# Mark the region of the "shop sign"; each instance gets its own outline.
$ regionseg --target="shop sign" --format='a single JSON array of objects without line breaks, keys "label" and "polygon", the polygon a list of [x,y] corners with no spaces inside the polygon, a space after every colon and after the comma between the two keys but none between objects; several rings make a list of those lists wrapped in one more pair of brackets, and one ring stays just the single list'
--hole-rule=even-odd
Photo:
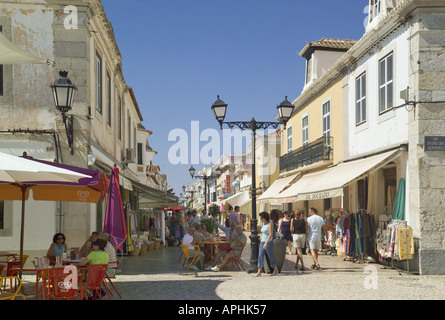
[{"label": "shop sign", "polygon": [[445,136],[425,136],[424,150],[427,151],[445,151]]}]

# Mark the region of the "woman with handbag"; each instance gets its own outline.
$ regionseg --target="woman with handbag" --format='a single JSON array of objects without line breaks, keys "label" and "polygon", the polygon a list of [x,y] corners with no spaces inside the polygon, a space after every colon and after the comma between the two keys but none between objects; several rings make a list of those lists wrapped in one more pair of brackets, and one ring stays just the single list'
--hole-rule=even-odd
[{"label": "woman with handbag", "polygon": [[274,245],[273,241],[274,229],[273,222],[271,221],[267,212],[260,212],[259,216],[262,223],[261,234],[261,240],[259,248],[258,265],[258,270],[254,277],[260,277],[262,272],[262,268],[264,267],[264,258],[266,251],[268,255],[270,260],[271,266],[275,271],[270,275],[275,277],[278,273],[277,265],[274,254]]}]

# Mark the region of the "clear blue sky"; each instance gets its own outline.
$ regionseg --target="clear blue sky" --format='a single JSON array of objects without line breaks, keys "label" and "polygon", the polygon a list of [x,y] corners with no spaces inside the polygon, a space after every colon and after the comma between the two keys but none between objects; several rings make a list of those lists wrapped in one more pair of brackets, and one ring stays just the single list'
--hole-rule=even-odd
[{"label": "clear blue sky", "polygon": [[[275,121],[276,107],[287,95],[291,101],[298,97],[303,87],[305,60],[296,53],[303,49],[306,43],[324,38],[360,39],[364,32],[365,9],[369,0],[315,0],[309,1],[293,0],[102,0],[107,14],[113,26],[119,48],[123,57],[123,71],[127,84],[133,88],[144,120],[143,125],[154,133],[149,138],[149,143],[158,153],[153,160],[168,177],[169,184],[179,196],[182,191],[181,186],[193,183],[188,172],[190,164],[171,165],[168,158],[168,151],[175,142],[168,141],[169,132],[177,127],[190,133],[191,121],[199,121],[200,130],[211,128],[219,130],[219,126],[210,108],[218,94],[228,105],[226,121],[247,121],[254,117],[259,121]],[[194,168],[201,169],[204,164],[193,164]],[[201,142],[200,147],[204,146],[208,142]]]}]

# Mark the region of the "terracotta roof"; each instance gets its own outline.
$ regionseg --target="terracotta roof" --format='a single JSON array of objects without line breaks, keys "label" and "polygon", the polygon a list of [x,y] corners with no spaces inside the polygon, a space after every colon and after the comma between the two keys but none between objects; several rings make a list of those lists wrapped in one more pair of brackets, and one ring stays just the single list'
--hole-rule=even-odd
[{"label": "terracotta roof", "polygon": [[312,48],[323,48],[341,50],[348,51],[358,40],[343,39],[321,38],[323,39],[313,42],[309,43],[309,41],[307,44],[299,54],[303,56]]}]

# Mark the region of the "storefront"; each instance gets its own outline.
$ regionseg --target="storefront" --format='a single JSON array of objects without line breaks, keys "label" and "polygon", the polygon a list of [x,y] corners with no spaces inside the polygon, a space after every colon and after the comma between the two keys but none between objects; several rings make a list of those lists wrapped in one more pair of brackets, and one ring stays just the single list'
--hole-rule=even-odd
[{"label": "storefront", "polygon": [[408,161],[406,148],[400,147],[391,150],[344,162],[320,171],[304,174],[300,177],[294,176],[278,179],[258,200],[271,203],[291,204],[292,210],[303,209],[307,213],[309,208],[314,207],[325,220],[328,226],[328,233],[324,239],[325,247],[332,247],[337,253],[339,257],[345,258],[385,262],[404,268],[411,269],[407,261],[415,258],[415,247],[412,228],[413,221],[409,214],[405,214],[405,208],[409,202],[406,191],[408,187],[407,174]]}]

